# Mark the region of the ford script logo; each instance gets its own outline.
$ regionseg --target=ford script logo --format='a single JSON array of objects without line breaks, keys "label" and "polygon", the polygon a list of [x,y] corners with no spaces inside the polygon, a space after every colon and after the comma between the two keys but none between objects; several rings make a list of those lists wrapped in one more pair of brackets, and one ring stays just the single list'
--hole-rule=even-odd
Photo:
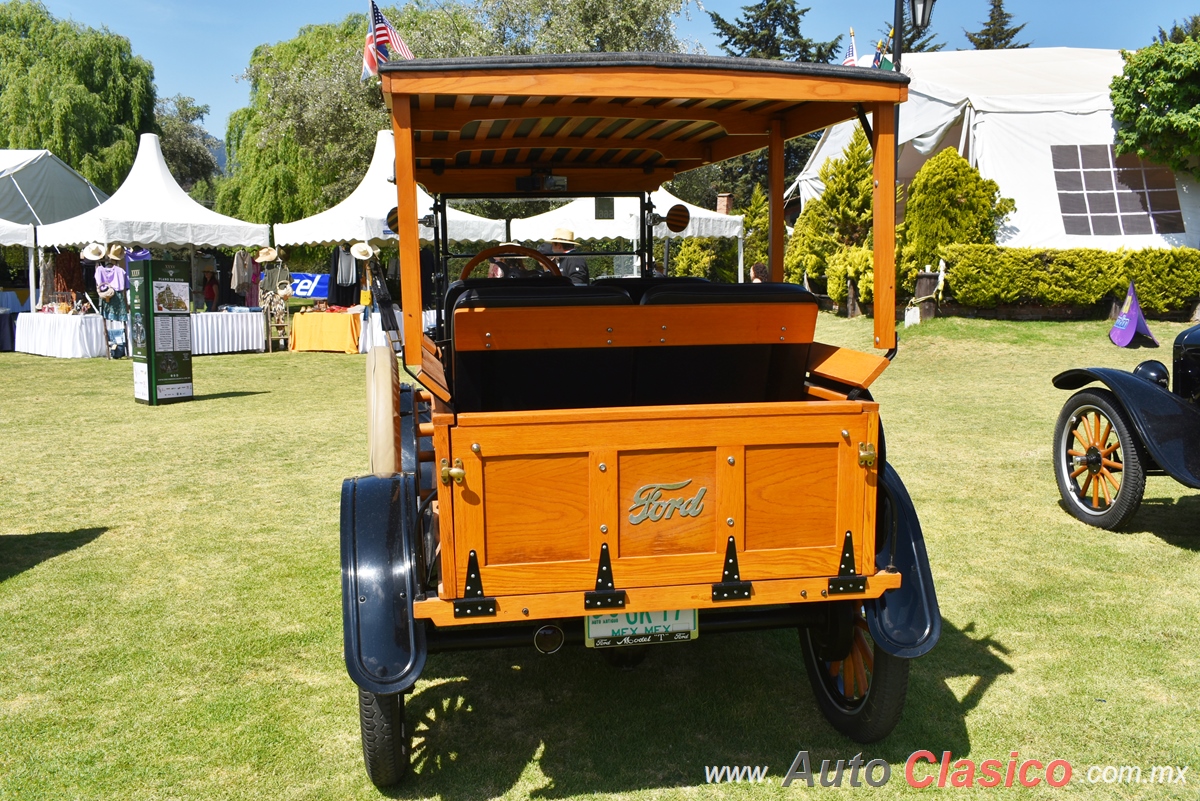
[{"label": "ford script logo", "polygon": [[648,484],[641,487],[634,493],[634,503],[629,509],[629,522],[635,526],[648,519],[653,522],[671,518],[676,511],[682,517],[698,517],[703,511],[703,500],[707,487],[701,487],[691,499],[684,496],[664,499],[664,492],[669,493],[683,489],[692,483],[690,479],[679,483]]}]

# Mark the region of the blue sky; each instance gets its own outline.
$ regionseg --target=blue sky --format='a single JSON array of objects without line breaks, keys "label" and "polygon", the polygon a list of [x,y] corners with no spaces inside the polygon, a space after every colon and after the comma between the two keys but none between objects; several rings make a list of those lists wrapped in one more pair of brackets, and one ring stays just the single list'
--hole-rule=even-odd
[{"label": "blue sky", "polygon": [[[367,0],[165,0],[43,0],[55,17],[70,18],[93,27],[105,27],[130,39],[134,52],[153,63],[159,96],[187,95],[212,108],[205,124],[214,135],[223,138],[228,114],[248,102],[247,84],[236,80],[257,45],[292,38],[303,25],[341,20],[350,13],[367,11]],[[1136,48],[1149,43],[1159,27],[1200,11],[1194,0],[1145,0],[1133,4],[1111,0],[1007,0],[1005,7],[1017,23],[1027,23],[1021,38],[1041,47],[1060,46],[1107,48]],[[893,4],[887,0],[798,0],[799,7],[811,7],[801,26],[805,35],[826,41],[854,26],[860,51],[866,49],[892,14]],[[939,0],[934,8],[932,28],[950,48],[968,48],[962,29],[978,30],[988,14],[989,0]],[[694,0],[677,24],[681,37],[695,41],[712,54],[721,54],[708,16]],[[702,0],[704,8],[733,21],[749,0]],[[400,0],[389,0],[381,5],[398,5]]]}]

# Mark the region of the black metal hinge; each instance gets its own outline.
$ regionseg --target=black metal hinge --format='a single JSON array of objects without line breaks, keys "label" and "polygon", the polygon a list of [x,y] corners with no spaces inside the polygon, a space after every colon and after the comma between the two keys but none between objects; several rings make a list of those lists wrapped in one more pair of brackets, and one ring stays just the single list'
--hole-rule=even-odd
[{"label": "black metal hinge", "polygon": [[464,593],[464,598],[453,602],[454,618],[497,616],[497,607],[495,598],[485,596],[481,579],[476,550],[470,550],[469,555],[466,583]]},{"label": "black metal hinge", "polygon": [[856,574],[855,565],[852,532],[846,530],[839,570],[838,577],[829,579],[828,594],[831,595],[862,593],[866,591],[866,577]]},{"label": "black metal hinge", "polygon": [[747,599],[751,597],[752,582],[740,580],[740,571],[738,563],[735,537],[729,536],[727,543],[727,547],[723,565],[722,581],[712,585],[712,601],[717,602]]},{"label": "black metal hinge", "polygon": [[607,542],[601,545],[601,552],[594,591],[585,593],[585,609],[596,609],[624,608],[626,604],[626,591],[615,589],[610,557]]}]

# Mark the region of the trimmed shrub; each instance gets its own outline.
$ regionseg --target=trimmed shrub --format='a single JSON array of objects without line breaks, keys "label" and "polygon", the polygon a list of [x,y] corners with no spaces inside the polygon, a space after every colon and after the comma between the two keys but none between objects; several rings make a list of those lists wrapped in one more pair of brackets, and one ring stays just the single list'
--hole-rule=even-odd
[{"label": "trimmed shrub", "polygon": [[717,255],[712,240],[705,238],[684,238],[672,257],[671,270],[673,275],[703,278],[713,280]]},{"label": "trimmed shrub", "polygon": [[999,227],[1016,206],[1012,199],[1000,197],[998,183],[987,180],[952,148],[947,148],[928,160],[917,173],[911,184],[905,212],[905,235],[898,278],[903,288],[911,292],[915,286],[916,274],[928,265],[936,268],[938,261],[938,248],[953,244],[994,244]]},{"label": "trimmed shrub", "polygon": [[859,294],[859,303],[866,303],[872,301],[873,291],[873,251],[867,247],[846,247],[836,251],[827,259],[827,293],[830,298],[840,303],[844,302],[848,297],[847,279],[855,281]]},{"label": "trimmed shrub", "polygon": [[861,128],[856,128],[852,140],[845,149],[841,158],[827,160],[819,169],[819,177],[825,188],[822,196],[809,202],[797,221],[785,254],[785,274],[788,281],[800,282],[805,272],[812,278],[825,276],[828,257],[841,248],[862,246],[871,242],[873,218],[872,206],[873,176],[872,155],[869,144]]},{"label": "trimmed shrub", "polygon": [[745,242],[744,251],[745,264],[749,265],[758,262],[767,262],[769,245],[769,202],[761,186],[755,184],[748,206],[737,211],[744,215]]},{"label": "trimmed shrub", "polygon": [[1200,295],[1200,250],[1188,248],[1128,250],[1006,248],[993,245],[945,245],[936,253],[947,262],[947,284],[960,304],[977,308],[993,308],[1002,304],[1028,304],[1092,306],[1111,296],[1123,296],[1131,279],[1135,281],[1140,302],[1148,310],[1162,313],[1180,309]]}]

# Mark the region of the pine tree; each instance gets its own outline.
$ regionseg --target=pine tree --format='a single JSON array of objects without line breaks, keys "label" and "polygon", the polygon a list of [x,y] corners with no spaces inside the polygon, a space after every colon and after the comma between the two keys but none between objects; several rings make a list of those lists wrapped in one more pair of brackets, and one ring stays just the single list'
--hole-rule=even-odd
[{"label": "pine tree", "polygon": [[1029,43],[1019,43],[1014,40],[1027,23],[1022,24],[1014,27],[1010,26],[1012,15],[1006,12],[1003,7],[1003,0],[990,0],[990,11],[988,19],[981,30],[973,33],[964,29],[964,33],[976,50],[1004,49],[1021,49],[1029,47]]},{"label": "pine tree", "polygon": [[841,35],[828,42],[819,42],[802,35],[800,29],[801,20],[810,9],[796,9],[795,0],[764,0],[760,4],[742,7],[742,15],[732,24],[714,12],[708,12],[717,33],[722,38],[721,47],[729,56],[821,63],[828,63],[836,57]]},{"label": "pine tree", "polygon": [[1200,14],[1189,16],[1185,17],[1182,24],[1177,22],[1173,23],[1169,31],[1160,27],[1155,41],[1162,43],[1170,42],[1180,45],[1187,38],[1200,40]]},{"label": "pine tree", "polygon": [[[903,44],[902,53],[929,52],[937,52],[945,48],[946,43],[935,41],[937,34],[932,32],[928,29],[918,32],[913,25],[909,6],[907,2],[903,6]],[[891,51],[888,39],[893,26],[892,21],[886,21],[880,31],[880,39],[884,40],[889,46],[889,60]]]}]

